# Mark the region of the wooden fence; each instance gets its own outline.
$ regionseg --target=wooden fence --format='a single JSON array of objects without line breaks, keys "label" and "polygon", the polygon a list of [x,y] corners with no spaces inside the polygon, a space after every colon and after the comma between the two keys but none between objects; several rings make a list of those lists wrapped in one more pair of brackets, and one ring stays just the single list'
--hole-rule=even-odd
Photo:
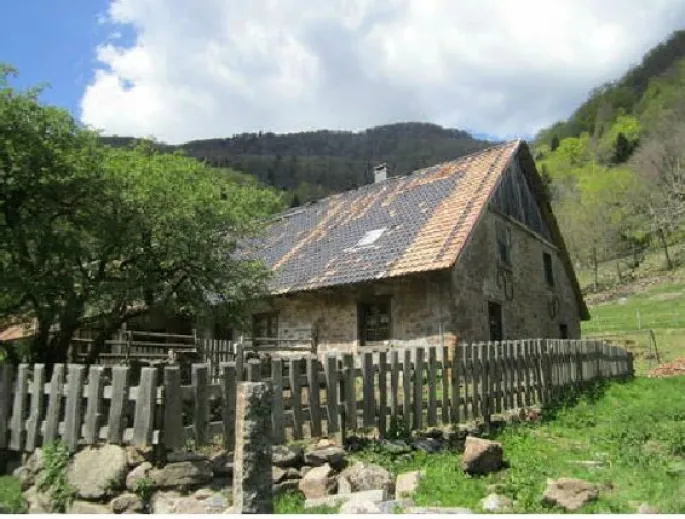
[{"label": "wooden fence", "polygon": [[48,382],[44,365],[0,366],[0,448],[26,452],[61,437],[73,452],[79,445],[107,442],[116,444],[155,445],[167,450],[178,450],[219,441],[231,451],[234,441],[236,383],[240,380],[271,380],[274,389],[273,432],[275,442],[333,435],[341,431],[372,431],[384,436],[393,422],[413,430],[479,418],[488,420],[492,414],[546,402],[563,389],[599,379],[632,375],[632,356],[628,351],[597,341],[550,340],[524,340],[459,345],[450,350],[436,347],[399,349],[376,353],[330,354],[324,358],[253,360],[245,362],[242,355],[219,365],[219,383],[212,383],[212,365],[193,364],[190,384],[182,385],[179,366],[142,368],[137,386],[129,386],[130,367],[122,366],[55,365]]}]

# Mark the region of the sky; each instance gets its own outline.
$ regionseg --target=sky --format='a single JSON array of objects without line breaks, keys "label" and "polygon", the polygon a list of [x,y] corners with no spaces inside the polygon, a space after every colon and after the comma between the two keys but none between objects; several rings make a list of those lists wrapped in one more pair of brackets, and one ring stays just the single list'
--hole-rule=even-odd
[{"label": "sky", "polygon": [[431,122],[495,139],[528,138],[555,121],[567,118],[595,86],[617,78],[674,30],[685,28],[685,1],[679,0],[428,0],[116,0],[7,0],[0,2],[0,60],[20,69],[17,85],[25,86],[47,81],[50,85],[42,99],[69,109],[78,119],[108,135],[152,137],[171,144],[257,131],[290,132],[320,129],[359,130],[377,125],[403,121]]}]

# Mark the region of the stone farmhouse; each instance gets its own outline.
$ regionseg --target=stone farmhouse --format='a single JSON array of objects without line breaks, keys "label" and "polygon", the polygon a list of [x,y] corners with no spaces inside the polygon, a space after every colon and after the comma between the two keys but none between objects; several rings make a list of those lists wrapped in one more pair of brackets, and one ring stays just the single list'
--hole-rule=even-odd
[{"label": "stone farmhouse", "polygon": [[251,328],[243,334],[265,342],[313,341],[317,352],[360,352],[367,348],[402,346],[450,346],[457,342],[527,338],[580,338],[580,321],[590,318],[574,270],[527,144],[519,139],[403,176],[388,178],[384,166],[375,169],[375,183],[281,213],[263,238],[247,247],[248,255],[262,259],[273,271],[268,298],[256,303]]}]

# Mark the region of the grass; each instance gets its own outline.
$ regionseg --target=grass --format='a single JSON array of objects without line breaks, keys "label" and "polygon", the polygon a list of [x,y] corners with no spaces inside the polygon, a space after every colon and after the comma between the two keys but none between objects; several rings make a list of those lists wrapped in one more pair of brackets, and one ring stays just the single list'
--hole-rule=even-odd
[{"label": "grass", "polygon": [[22,496],[20,479],[10,476],[0,476],[0,513],[26,513],[26,506]]},{"label": "grass", "polygon": [[275,513],[280,514],[334,514],[338,513],[339,507],[325,507],[327,506],[316,507],[305,510],[304,505],[305,499],[303,494],[299,492],[285,492],[276,496],[274,504]]},{"label": "grass", "polygon": [[[361,458],[383,465],[394,474],[425,467],[426,475],[415,498],[416,505],[423,506],[468,507],[478,512],[479,501],[495,488],[515,501],[515,513],[550,513],[562,511],[543,506],[541,499],[548,478],[577,477],[596,483],[601,489],[599,499],[583,508],[585,513],[629,513],[645,502],[657,507],[661,513],[685,513],[685,410],[680,397],[685,389],[685,377],[665,379],[639,378],[627,383],[614,382],[567,406],[551,410],[551,415],[540,425],[521,425],[505,429],[496,439],[502,443],[509,468],[498,473],[478,478],[466,476],[459,468],[460,454],[444,453],[437,455],[414,454],[410,459],[392,461],[384,453],[364,452]],[[589,468],[573,461],[603,461],[600,468]]]}]

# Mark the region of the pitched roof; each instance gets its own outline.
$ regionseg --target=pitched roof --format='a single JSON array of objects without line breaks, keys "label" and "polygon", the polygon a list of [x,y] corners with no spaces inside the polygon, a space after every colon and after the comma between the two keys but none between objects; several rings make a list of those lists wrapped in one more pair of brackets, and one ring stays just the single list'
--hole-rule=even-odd
[{"label": "pitched roof", "polygon": [[392,277],[413,273],[443,269],[453,265],[506,167],[522,142],[513,141],[400,177],[395,177],[323,199],[312,204],[282,213],[270,227],[265,237],[251,245],[249,255],[262,259],[274,273],[269,286],[271,293],[279,294]]},{"label": "pitched roof", "polygon": [[323,199],[311,204],[281,213],[270,226],[265,236],[244,246],[243,254],[263,260],[273,273],[269,285],[270,294],[276,295],[368,281],[448,268],[456,262],[470,235],[513,157],[517,156],[550,231],[575,294],[581,319],[589,319],[589,314],[565,244],[527,144],[519,139],[400,177],[395,177]]}]

